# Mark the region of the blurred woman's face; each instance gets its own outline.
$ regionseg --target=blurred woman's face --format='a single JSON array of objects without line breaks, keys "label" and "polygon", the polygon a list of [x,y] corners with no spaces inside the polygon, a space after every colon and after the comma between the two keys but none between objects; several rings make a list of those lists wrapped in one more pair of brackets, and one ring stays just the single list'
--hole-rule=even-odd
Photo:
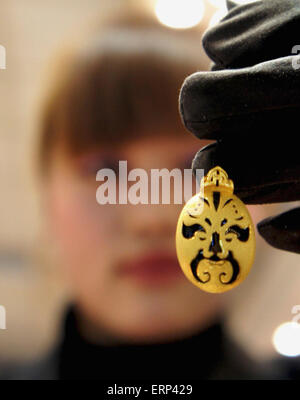
[{"label": "blurred woman's face", "polygon": [[[166,136],[146,137],[132,141],[117,148],[101,148],[71,160],[58,150],[54,152],[49,172],[47,187],[48,216],[51,229],[58,247],[62,265],[72,288],[75,303],[86,321],[97,330],[107,332],[113,337],[132,342],[151,342],[169,340],[192,334],[195,330],[203,328],[214,318],[219,306],[220,297],[202,292],[191,284],[184,276],[176,259],[175,242],[175,234],[177,221],[182,205],[174,205],[171,185],[171,204],[152,205],[148,204],[110,204],[100,205],[96,199],[96,190],[103,182],[96,182],[96,172],[102,168],[114,168],[118,174],[118,160],[126,160],[128,171],[135,168],[142,168],[147,171],[150,182],[150,170],[166,168],[170,171],[175,168],[190,168],[192,159],[203,143],[188,134],[183,134],[182,138]],[[134,183],[130,181],[128,188]]]}]

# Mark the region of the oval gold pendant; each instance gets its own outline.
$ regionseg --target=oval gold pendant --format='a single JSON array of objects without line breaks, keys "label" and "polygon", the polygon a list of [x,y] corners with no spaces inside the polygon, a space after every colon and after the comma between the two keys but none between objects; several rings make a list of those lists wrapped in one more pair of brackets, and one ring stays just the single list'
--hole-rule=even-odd
[{"label": "oval gold pendant", "polygon": [[220,293],[225,292],[237,286],[246,278],[253,264],[255,255],[255,229],[250,215],[245,205],[238,197],[233,194],[234,188],[232,180],[228,179],[227,173],[220,167],[215,167],[208,172],[201,182],[200,192],[191,198],[185,205],[179,217],[176,233],[176,250],[179,263],[185,275],[191,282],[204,291],[212,293]]}]

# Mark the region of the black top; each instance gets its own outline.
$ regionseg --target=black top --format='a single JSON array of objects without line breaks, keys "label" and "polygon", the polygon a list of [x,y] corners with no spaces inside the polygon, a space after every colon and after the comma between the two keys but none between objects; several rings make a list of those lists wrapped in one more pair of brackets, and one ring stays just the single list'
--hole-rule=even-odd
[{"label": "black top", "polygon": [[106,346],[89,343],[79,333],[75,310],[71,308],[67,311],[62,332],[62,340],[55,350],[51,354],[37,362],[16,367],[2,369],[2,379],[114,379],[241,379],[262,379],[272,377],[266,374],[266,367],[262,373],[262,366],[258,365],[251,361],[225,333],[221,322],[217,322],[207,329],[187,338],[163,344]]}]

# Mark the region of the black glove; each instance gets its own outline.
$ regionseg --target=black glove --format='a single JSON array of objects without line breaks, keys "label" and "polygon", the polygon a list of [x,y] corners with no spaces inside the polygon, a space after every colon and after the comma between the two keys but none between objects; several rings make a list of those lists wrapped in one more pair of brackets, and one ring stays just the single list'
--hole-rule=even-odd
[{"label": "black glove", "polygon": [[[181,89],[180,98],[180,110],[182,119],[187,129],[200,139],[211,139],[217,141],[200,150],[194,158],[192,168],[204,169],[205,174],[214,166],[219,165],[225,169],[235,184],[235,192],[246,204],[258,204],[293,201],[300,200],[300,148],[299,144],[300,132],[300,57],[292,54],[293,47],[300,44],[300,0],[264,0],[240,6],[231,1],[227,2],[229,12],[216,27],[209,29],[203,37],[203,46],[214,63],[211,72],[197,72],[186,79]],[[300,253],[300,208],[264,220],[258,224],[258,230],[268,243],[277,248]]]}]

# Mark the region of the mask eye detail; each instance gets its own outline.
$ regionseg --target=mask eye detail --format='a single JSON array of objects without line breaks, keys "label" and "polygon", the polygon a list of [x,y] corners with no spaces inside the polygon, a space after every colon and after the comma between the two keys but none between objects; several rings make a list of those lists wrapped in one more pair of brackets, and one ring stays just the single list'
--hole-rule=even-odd
[{"label": "mask eye detail", "polygon": [[221,223],[221,226],[225,225],[227,222],[227,220],[228,219],[224,218]]},{"label": "mask eye detail", "polygon": [[190,226],[188,226],[183,223],[182,230],[182,235],[187,239],[189,239],[193,237],[195,233],[195,232],[199,231],[205,233],[207,233],[206,232],[202,225],[198,224],[194,224]]},{"label": "mask eye detail", "polygon": [[232,238],[226,238],[226,240],[225,238],[226,242],[231,242],[232,240]]},{"label": "mask eye detail", "polygon": [[225,234],[233,233],[237,235],[237,237],[240,241],[245,242],[249,239],[249,228],[241,228],[240,226],[236,225],[232,225],[226,230]]},{"label": "mask eye detail", "polygon": [[205,221],[210,227],[212,224],[209,218],[205,218]]}]

